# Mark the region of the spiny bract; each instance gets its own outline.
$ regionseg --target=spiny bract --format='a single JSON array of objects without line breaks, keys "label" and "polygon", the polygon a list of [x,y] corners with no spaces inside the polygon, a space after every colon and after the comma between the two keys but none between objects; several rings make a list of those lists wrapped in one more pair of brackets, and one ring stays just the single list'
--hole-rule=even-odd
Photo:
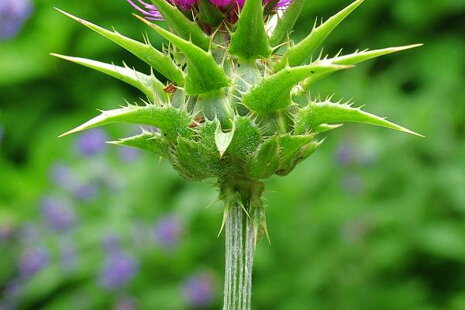
[{"label": "spiny bract", "polygon": [[[141,73],[125,65],[119,66],[86,59],[56,55],[67,60],[86,66],[117,78],[139,89],[147,98],[142,104],[106,111],[64,135],[107,124],[122,122],[154,126],[158,131],[143,131],[140,135],[119,140],[113,144],[144,149],[169,160],[183,177],[195,180],[218,177],[221,197],[227,204],[240,204],[264,228],[264,207],[260,199],[263,189],[260,181],[274,175],[287,175],[299,163],[310,156],[321,144],[320,133],[339,128],[344,122],[357,122],[380,126],[415,134],[411,131],[346,103],[311,98],[307,91],[311,85],[337,71],[352,68],[355,64],[369,59],[418,46],[414,45],[358,52],[332,57],[315,57],[323,41],[348,15],[365,1],[357,0],[321,24],[315,25],[308,36],[299,42],[293,42],[289,36],[304,4],[304,0],[287,1],[285,9],[276,6],[280,1],[246,0],[243,8],[235,11],[236,18],[232,18],[229,11],[206,0],[197,1],[189,7],[191,14],[164,0],[152,0],[154,6],[171,28],[171,32],[140,17],[138,18],[170,43],[162,52],[156,49],[147,41],[139,42],[66,13],[70,17],[124,48],[151,66],[149,73]],[[168,82],[163,83],[154,76],[154,70],[164,76]]]}]

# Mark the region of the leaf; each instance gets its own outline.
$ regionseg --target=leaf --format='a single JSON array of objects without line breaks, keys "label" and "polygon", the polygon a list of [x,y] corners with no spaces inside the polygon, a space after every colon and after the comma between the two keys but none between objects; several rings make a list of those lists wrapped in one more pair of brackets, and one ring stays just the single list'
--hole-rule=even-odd
[{"label": "leaf", "polygon": [[354,108],[347,104],[334,103],[329,101],[323,102],[314,102],[299,111],[296,118],[295,132],[300,133],[309,132],[313,132],[315,128],[322,124],[336,124],[348,122],[352,122],[361,123],[384,127],[422,137],[423,136],[408,129],[388,121],[375,115],[365,112],[358,108]]},{"label": "leaf", "polygon": [[169,56],[162,53],[149,44],[144,44],[124,36],[115,31],[110,31],[61,10],[57,9],[58,11],[80,23],[117,44],[148,64],[168,79],[180,86],[184,85],[184,76],[182,71],[174,64],[172,59]]},{"label": "leaf", "polygon": [[228,148],[233,138],[235,131],[235,127],[233,126],[231,130],[227,132],[223,132],[222,128],[220,123],[218,121],[217,127],[215,133],[215,143],[220,154],[220,157],[222,157]]},{"label": "leaf", "polygon": [[52,53],[51,55],[98,71],[106,74],[127,83],[132,86],[138,89],[143,93],[151,100],[155,103],[166,102],[168,98],[166,93],[163,91],[164,85],[157,79],[153,76],[147,75],[130,68],[118,66],[97,61],[84,58],[72,57]]},{"label": "leaf", "polygon": [[259,58],[268,58],[271,54],[271,48],[269,44],[267,35],[263,19],[263,9],[262,0],[247,0],[239,16],[236,30],[231,37],[229,49],[230,54],[238,57],[243,60],[255,60]]},{"label": "leaf", "polygon": [[154,105],[148,105],[144,106],[130,106],[118,109],[107,111],[103,111],[100,115],[77,127],[63,134],[60,137],[81,131],[96,127],[113,123],[130,123],[154,126],[158,128],[172,140],[179,136],[189,137],[192,133],[189,128],[191,120],[189,116],[186,112],[170,107],[158,107]]},{"label": "leaf", "polygon": [[208,120],[196,127],[197,134],[187,138],[179,138],[175,151],[171,153],[172,160],[174,165],[183,176],[189,179],[201,180],[203,179],[217,176],[221,173],[222,165],[219,151],[215,142],[215,135],[218,125],[218,121],[207,121]]},{"label": "leaf", "polygon": [[235,132],[227,151],[230,156],[241,161],[245,160],[249,155],[256,151],[256,150],[262,141],[262,137],[260,133],[259,129],[255,123],[248,117],[237,117],[235,120]]},{"label": "leaf", "polygon": [[246,171],[248,171],[251,177],[255,179],[265,179],[269,177],[275,173],[279,167],[280,161],[278,137],[273,136],[260,145],[260,146],[249,159],[246,165]]},{"label": "leaf", "polygon": [[272,47],[276,47],[279,45],[289,36],[293,29],[297,20],[300,15],[304,5],[304,0],[294,0],[289,6],[286,10],[283,16],[279,19],[276,27],[270,39],[270,44]]},{"label": "leaf", "polygon": [[357,0],[319,26],[314,28],[308,36],[296,45],[288,49],[286,53],[283,56],[280,62],[273,68],[277,71],[284,69],[288,65],[292,67],[305,63],[312,55],[316,50],[336,27],[360,5],[366,0]]},{"label": "leaf", "polygon": [[310,76],[322,74],[328,72],[349,68],[348,66],[328,65],[313,64],[311,65],[288,68],[263,79],[260,83],[243,96],[243,104],[252,111],[258,114],[266,114],[285,108],[291,104],[291,89],[297,84]]},{"label": "leaf", "polygon": [[186,40],[190,40],[196,45],[205,51],[209,51],[210,40],[196,23],[190,20],[176,7],[172,5],[166,0],[152,0],[152,3],[156,6],[158,10],[161,14],[166,22],[173,28],[178,35]]},{"label": "leaf", "polygon": [[166,142],[161,135],[153,132],[144,131],[139,135],[135,136],[121,139],[117,141],[111,141],[107,143],[122,146],[136,148],[153,153],[161,157],[168,157],[168,146]]},{"label": "leaf", "polygon": [[[332,58],[321,60],[321,62],[330,64],[339,65],[354,65],[364,61],[379,57],[393,53],[410,49],[422,46],[422,44],[416,44],[412,45],[396,47],[367,51],[357,52],[343,56],[339,56]],[[324,74],[319,76],[311,77],[305,80],[301,85],[301,90],[296,94],[302,94],[309,89],[309,87],[318,81],[330,75],[331,73],[331,72]]]},{"label": "leaf", "polygon": [[185,54],[187,61],[187,77],[185,85],[185,90],[187,94],[196,95],[211,92],[229,86],[230,80],[219,65],[215,61],[211,53],[207,52],[196,46],[191,42],[185,40],[154,24],[140,17],[137,17],[142,21],[148,25],[163,37],[169,41]]},{"label": "leaf", "polygon": [[279,168],[276,172],[277,175],[285,176],[291,172],[296,166],[300,162],[304,159],[311,155],[316,149],[320,144],[314,140],[314,134],[308,134],[306,135],[286,135],[280,136],[278,140],[280,151],[280,161]]}]

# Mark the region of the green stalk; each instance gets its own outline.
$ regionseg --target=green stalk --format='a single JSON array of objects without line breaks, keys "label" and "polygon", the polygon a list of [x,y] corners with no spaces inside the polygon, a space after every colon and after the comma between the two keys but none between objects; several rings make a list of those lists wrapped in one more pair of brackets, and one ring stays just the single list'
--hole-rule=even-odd
[{"label": "green stalk", "polygon": [[226,260],[225,275],[224,300],[224,310],[249,310],[251,306],[252,280],[252,270],[255,251],[255,245],[256,241],[252,221],[245,213],[240,206],[235,205],[230,207],[229,213],[225,225],[225,231],[226,235],[225,242],[225,256]]},{"label": "green stalk", "polygon": [[252,283],[252,274],[254,257],[259,229],[262,224],[263,206],[261,202],[261,196],[263,189],[263,185],[255,181],[250,181],[235,185],[227,184],[222,184],[221,189],[221,194],[226,204],[225,224],[225,272],[224,295],[224,303],[223,310],[251,310]]}]

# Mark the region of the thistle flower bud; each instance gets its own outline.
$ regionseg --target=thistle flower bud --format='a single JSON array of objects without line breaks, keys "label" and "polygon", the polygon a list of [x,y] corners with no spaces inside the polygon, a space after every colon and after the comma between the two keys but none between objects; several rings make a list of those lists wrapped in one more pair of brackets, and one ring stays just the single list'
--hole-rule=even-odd
[{"label": "thistle flower bud", "polygon": [[[420,46],[414,45],[357,52],[345,55],[323,56],[319,51],[324,41],[365,0],[356,0],[326,21],[316,25],[305,38],[296,43],[289,37],[306,0],[220,0],[178,1],[154,0],[149,4],[141,0],[126,0],[147,18],[138,18],[159,35],[170,43],[170,48],[160,52],[147,42],[139,42],[66,13],[70,17],[130,52],[150,66],[150,74],[139,72],[125,65],[120,66],[82,58],[54,55],[114,77],[138,89],[147,98],[140,104],[129,104],[122,108],[106,111],[61,136],[109,124],[126,123],[157,127],[157,131],[144,130],[138,135],[111,142],[113,144],[141,149],[168,160],[181,176],[190,180],[216,179],[221,198],[225,203],[223,226],[226,230],[227,261],[225,299],[225,309],[250,309],[250,295],[252,260],[256,242],[267,233],[265,207],[262,197],[264,190],[263,180],[275,175],[283,176],[290,173],[303,161],[312,155],[323,144],[322,134],[339,128],[345,123],[353,122],[383,127],[419,136],[415,132],[357,108],[352,103],[312,97],[308,90],[319,81],[339,71],[353,68],[359,62]],[[170,31],[149,21],[163,19],[169,24]],[[275,18],[267,18],[278,8],[287,8]],[[160,73],[168,82],[164,84],[154,76],[153,71]],[[242,299],[235,293],[244,289]]]}]

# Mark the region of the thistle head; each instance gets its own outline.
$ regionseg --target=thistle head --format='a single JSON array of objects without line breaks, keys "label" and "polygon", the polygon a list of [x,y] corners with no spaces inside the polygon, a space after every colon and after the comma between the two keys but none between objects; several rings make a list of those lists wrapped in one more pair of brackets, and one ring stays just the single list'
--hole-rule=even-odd
[{"label": "thistle head", "polygon": [[[143,149],[169,160],[183,177],[195,180],[217,178],[225,196],[228,188],[222,185],[234,183],[235,194],[227,193],[229,197],[238,195],[238,201],[248,201],[249,205],[258,204],[249,192],[262,193],[259,181],[274,175],[286,175],[316,150],[323,142],[322,134],[340,128],[345,122],[355,122],[384,127],[412,134],[412,131],[355,107],[352,102],[334,101],[329,98],[322,100],[311,96],[308,90],[320,80],[342,70],[353,68],[356,64],[377,57],[412,48],[417,45],[363,51],[330,57],[322,57],[319,51],[324,41],[364,0],[356,0],[324,22],[314,26],[303,40],[296,42],[290,39],[290,34],[304,4],[304,0],[222,0],[176,1],[154,0],[150,4],[139,0],[128,1],[147,18],[138,18],[171,44],[161,52],[147,42],[135,41],[115,31],[110,31],[66,13],[70,17],[137,56],[149,65],[148,73],[139,72],[125,65],[118,66],[87,59],[57,55],[62,58],[110,75],[139,89],[145,98],[137,104],[129,104],[123,108],[107,111],[65,134],[113,123],[122,122],[153,126],[158,130],[142,130],[140,135],[111,142],[115,144]],[[285,8],[271,32],[268,23],[276,8]],[[157,20],[162,19],[169,24],[171,31],[165,30],[147,19]],[[167,81],[160,81],[153,75],[154,70],[164,76]]]}]

